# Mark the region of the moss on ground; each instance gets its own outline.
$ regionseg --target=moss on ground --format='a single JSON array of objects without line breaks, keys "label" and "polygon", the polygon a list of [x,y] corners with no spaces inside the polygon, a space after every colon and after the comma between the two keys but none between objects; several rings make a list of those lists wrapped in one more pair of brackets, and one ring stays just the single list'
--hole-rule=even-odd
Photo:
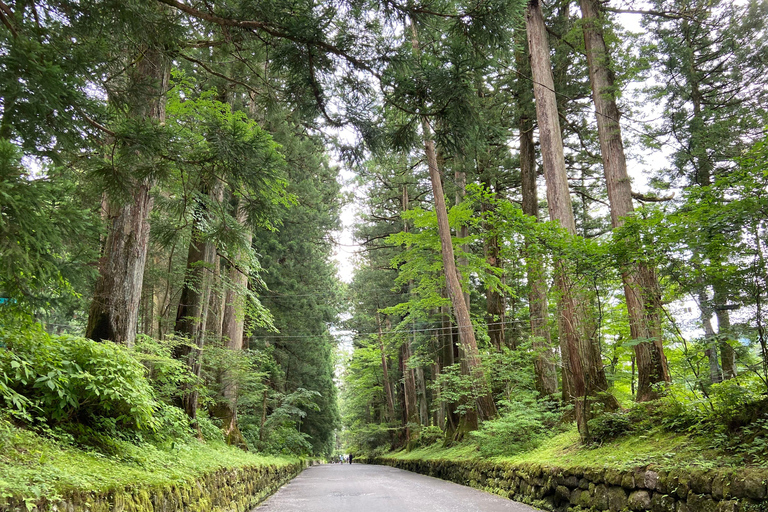
[{"label": "moss on ground", "polygon": [[299,462],[297,459],[273,457],[244,452],[220,442],[201,442],[196,440],[160,447],[147,443],[140,445],[116,441],[116,455],[106,455],[95,450],[89,451],[54,440],[15,426],[0,417],[0,498],[13,497],[33,502],[42,499],[53,501],[69,491],[103,491],[122,488],[155,487],[186,482],[219,469],[267,466],[280,467]]},{"label": "moss on ground", "polygon": [[486,460],[519,464],[531,463],[568,468],[588,467],[626,469],[642,466],[652,465],[669,469],[685,467],[713,468],[718,467],[746,467],[742,459],[707,448],[703,443],[688,435],[657,431],[650,431],[641,435],[628,435],[598,446],[587,447],[580,444],[578,434],[575,427],[549,439],[533,450],[512,456],[483,459],[476,444],[468,442],[445,448],[439,443],[428,447],[390,453],[384,456],[405,460]]}]

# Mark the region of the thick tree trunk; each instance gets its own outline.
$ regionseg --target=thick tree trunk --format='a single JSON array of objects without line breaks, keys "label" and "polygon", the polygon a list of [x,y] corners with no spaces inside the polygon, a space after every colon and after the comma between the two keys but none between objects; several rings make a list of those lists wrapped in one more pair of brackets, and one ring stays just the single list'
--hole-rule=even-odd
[{"label": "thick tree trunk", "polygon": [[[467,367],[477,394],[476,409],[480,420],[495,418],[497,412],[496,407],[488,386],[481,364],[476,339],[467,304],[462,290],[460,277],[456,264],[441,175],[438,166],[435,144],[427,118],[421,117],[422,134],[434,200],[438,227],[438,233],[441,243],[441,253],[446,281],[446,286],[458,327],[459,339],[462,349],[462,363]],[[417,55],[420,51],[415,24],[411,23],[413,49]]]},{"label": "thick tree trunk", "polygon": [[[534,364],[536,380],[536,388],[543,397],[557,392],[557,377],[554,352],[552,348],[551,334],[547,325],[548,311],[546,272],[541,258],[534,248],[531,240],[526,240],[526,270],[529,289],[528,293],[531,334],[533,338],[532,348],[535,352]],[[523,213],[539,220],[539,210],[536,180],[537,176],[535,152],[533,137],[533,117],[536,113],[530,112],[528,100],[533,107],[531,92],[527,84],[519,92],[521,114],[518,119],[522,204]],[[519,50],[516,54],[516,61],[526,75],[530,71],[530,66],[526,54]]]},{"label": "thick tree trunk", "polygon": [[207,323],[207,329],[210,334],[212,339],[221,339],[223,336],[223,324],[226,293],[222,276],[222,259],[218,255],[214,257],[214,265],[212,271],[212,286],[210,296],[210,302]]},{"label": "thick tree trunk", "polygon": [[381,362],[383,377],[383,383],[387,408],[387,421],[394,421],[395,417],[394,396],[392,388],[392,384],[390,379],[383,334],[379,312],[377,310],[376,314],[376,318],[378,334],[379,347],[381,355]]},{"label": "thick tree trunk", "polygon": [[[152,181],[146,178],[140,181],[132,180],[128,198],[123,202],[111,201],[108,210],[108,234],[99,264],[99,276],[96,283],[94,297],[90,307],[86,333],[87,337],[96,340],[109,340],[131,346],[135,340],[143,279],[149,241],[149,217],[153,204],[151,195]],[[160,123],[165,121],[165,99],[169,84],[170,62],[159,49],[147,49],[131,73],[131,81],[141,93],[136,99],[130,112],[131,116]]]},{"label": "thick tree trunk", "polygon": [[723,375],[723,380],[734,379],[737,375],[735,352],[733,348],[729,343],[731,325],[729,311],[722,306],[727,306],[727,295],[722,285],[717,282],[714,286],[714,300],[715,314],[718,321],[718,334],[719,342],[718,347],[720,351]]},{"label": "thick tree trunk", "polygon": [[[248,271],[247,267],[230,266],[228,269],[229,285],[224,293],[221,333],[227,348],[235,352],[244,350],[245,301],[243,295],[248,285]],[[246,445],[237,423],[237,408],[238,388],[235,377],[231,371],[224,369],[222,377],[224,400],[218,407],[215,415],[222,420],[222,425],[227,443],[242,447]],[[247,220],[247,212],[243,209],[244,205],[241,200],[237,207],[236,218],[239,224],[244,225]],[[252,235],[249,230],[244,241],[246,245],[250,246]],[[238,257],[234,263],[242,265],[246,261],[245,257]]]},{"label": "thick tree trunk", "polygon": [[[550,217],[573,235],[576,231],[565,166],[563,146],[557,109],[546,31],[540,5],[538,0],[530,0],[527,7],[526,23],[542,155],[547,186],[547,198]],[[595,351],[588,310],[589,300],[585,298],[584,293],[569,275],[565,263],[559,260],[555,264],[555,283],[558,294],[560,335],[567,351],[563,356],[564,367],[568,375],[575,404],[575,415],[581,436],[586,440],[589,436],[587,423],[588,418],[586,397],[591,394],[605,392],[604,400],[608,408],[615,408],[619,405],[607,392],[607,382],[599,355]]]},{"label": "thick tree trunk", "polygon": [[[222,259],[217,253],[214,257],[214,262],[211,274],[211,289],[209,295],[210,301],[206,326],[207,332],[209,332],[212,339],[221,339],[223,335],[223,325],[226,294],[224,287],[222,276]],[[217,180],[211,194],[212,199],[219,204],[223,204],[225,195],[225,184],[221,180]],[[241,222],[245,222],[244,218]]]},{"label": "thick tree trunk", "polygon": [[[633,213],[632,197],[619,121],[620,115],[614,96],[614,80],[609,56],[602,32],[602,21],[597,0],[580,0],[587,58],[598,127],[598,133],[611,212],[612,226],[617,228],[623,225],[626,217]],[[637,401],[653,400],[659,396],[658,386],[671,381],[665,356],[663,352],[659,289],[655,271],[645,263],[626,262],[622,275],[629,318],[631,335],[634,340],[644,340],[634,346],[638,375]],[[627,240],[634,250],[639,250],[639,244],[637,240]]]}]

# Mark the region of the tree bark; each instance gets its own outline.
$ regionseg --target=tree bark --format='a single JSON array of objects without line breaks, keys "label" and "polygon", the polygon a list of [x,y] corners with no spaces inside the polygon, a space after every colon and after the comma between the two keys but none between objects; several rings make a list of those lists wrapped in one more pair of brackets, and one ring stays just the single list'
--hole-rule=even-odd
[{"label": "tree bark", "polygon": [[[528,237],[525,242],[526,250],[525,255],[528,286],[529,311],[531,334],[533,338],[532,347],[535,352],[534,364],[537,390],[542,396],[551,395],[557,392],[557,378],[555,358],[552,348],[551,334],[547,325],[548,309],[546,274],[542,260],[533,246],[534,242]],[[533,99],[528,97],[531,93],[526,85],[520,88],[518,96],[521,102],[519,106],[520,114],[518,119],[522,204],[523,213],[539,221],[539,211],[536,181],[537,177],[535,151],[533,137],[533,112],[526,100]],[[525,52],[516,51],[516,62],[526,75],[531,71]]]},{"label": "tree bark", "polygon": [[[90,306],[85,336],[95,340],[109,340],[130,346],[135,342],[143,278],[148,249],[150,228],[148,220],[153,206],[153,199],[150,193],[153,183],[150,179],[132,180],[128,198],[124,202],[110,201],[108,209],[108,234],[99,264],[99,275],[95,287],[94,297]],[[165,121],[166,94],[169,86],[170,60],[158,49],[148,47],[130,74],[130,79],[140,93],[133,103],[129,116],[160,123]]]},{"label": "tree bark", "polygon": [[[196,225],[193,230],[188,252],[185,280],[177,312],[175,331],[181,335],[186,336],[188,343],[177,346],[174,355],[177,359],[185,360],[192,373],[198,378],[201,374],[202,362],[201,357],[206,335],[215,260],[216,256],[216,247],[212,242],[203,240],[203,235]],[[199,395],[197,391],[193,389],[185,393],[182,403],[184,409],[191,420],[195,421]]]},{"label": "tree bark", "polygon": [[[441,306],[441,344],[440,356],[441,366],[440,371],[455,364],[455,360],[457,348],[454,337],[454,331],[450,316],[450,310],[448,306]],[[446,438],[451,440],[458,427],[459,420],[455,411],[455,404],[443,401],[441,406],[444,412]]]},{"label": "tree bark", "polygon": [[387,421],[394,421],[395,417],[394,396],[392,388],[392,384],[390,379],[386,354],[379,312],[376,310],[376,318],[378,333],[379,348],[381,355],[381,362],[383,377],[383,383],[387,408]]},{"label": "tree bark", "polygon": [[[630,180],[628,176],[619,120],[621,114],[615,101],[613,72],[610,67],[610,59],[604,39],[598,0],[580,0],[585,44],[605,177],[611,212],[612,225],[614,229],[621,227],[634,210],[632,201]],[[659,395],[658,385],[667,385],[671,380],[666,359],[663,350],[660,308],[661,304],[658,281],[655,270],[642,261],[638,262],[625,262],[622,276],[632,339],[640,342],[634,345],[635,359],[638,373],[637,402],[656,399]],[[630,245],[630,255],[639,250],[640,242],[634,238],[624,241]]]},{"label": "tree bark", "polygon": [[[466,365],[476,390],[476,408],[480,421],[496,417],[497,411],[482,368],[475,335],[466,301],[462,290],[459,272],[456,263],[441,176],[438,166],[435,144],[427,118],[421,117],[422,135],[435,204],[439,238],[441,242],[441,253],[446,281],[446,286],[458,327],[459,339],[462,349],[462,363]],[[415,24],[411,23],[413,49],[416,54],[420,52]]]},{"label": "tree bark", "polygon": [[[540,5],[538,0],[530,0],[527,7],[526,24],[543,163],[547,188],[547,198],[550,218],[557,222],[573,236],[576,230],[568,185],[560,127],[546,31]],[[564,340],[567,353],[563,355],[564,367],[570,378],[575,409],[576,421],[583,440],[588,438],[587,395],[604,392],[603,400],[608,408],[615,408],[619,405],[607,392],[607,381],[599,356],[595,352],[587,306],[590,300],[585,300],[584,293],[569,274],[563,261],[556,261],[555,266],[555,283],[558,293],[558,300],[560,335]]]},{"label": "tree bark", "polygon": [[[466,194],[466,173],[463,171],[455,171],[454,176],[456,187],[455,200],[455,204],[458,205],[462,203]],[[461,250],[464,254],[460,255],[457,259],[457,269],[459,273],[468,267],[468,259],[466,255],[469,250],[468,246],[465,244],[460,246]],[[456,236],[461,239],[468,237],[468,227],[465,225],[461,225],[456,230]],[[469,290],[463,293],[467,308],[471,311],[470,295]]]},{"label": "tree bark", "polygon": [[736,354],[733,348],[728,342],[730,338],[730,331],[731,327],[729,311],[721,306],[727,305],[727,295],[724,288],[719,282],[714,285],[714,300],[715,314],[718,321],[718,336],[719,340],[718,347],[720,351],[721,361],[724,380],[734,379],[737,375],[736,361],[735,358]]},{"label": "tree bark", "polygon": [[717,337],[711,322],[712,312],[712,307],[706,292],[702,289],[699,293],[699,304],[701,312],[702,324],[704,331],[706,343],[708,347],[705,351],[705,355],[708,356],[710,381],[713,383],[720,383],[723,379],[722,371],[718,359],[718,350]]},{"label": "tree bark", "polygon": [[212,339],[221,339],[223,336],[223,326],[226,292],[222,277],[222,258],[217,255],[214,258],[214,265],[212,269],[212,286],[210,296],[210,302],[207,323],[207,328],[211,335]]},{"label": "tree bark", "polygon": [[416,392],[416,386],[413,369],[408,367],[408,362],[411,355],[409,342],[405,341],[401,346],[400,351],[400,368],[403,379],[404,403],[404,414],[406,441],[407,446],[413,440],[411,426],[419,424],[417,399]]},{"label": "tree bark", "polygon": [[[440,173],[438,169],[434,142],[427,121],[423,118],[422,123],[424,141],[438,224],[438,231],[441,242],[441,252],[446,280],[447,290],[458,326],[459,338],[463,353],[463,358],[471,375],[477,386],[486,387],[485,376],[481,366],[477,344],[471,320],[461,285],[455,261],[450,229]],[[481,420],[490,419],[496,416],[496,408],[492,397],[488,391],[479,391],[477,403],[478,416]]]},{"label": "tree bark", "polygon": [[[494,287],[489,286],[486,291],[486,317],[488,332],[491,344],[498,352],[506,345],[505,326],[506,314],[505,316],[506,308],[505,299],[502,293]],[[501,249],[498,235],[494,231],[494,227],[490,223],[486,226],[486,230],[489,234],[484,241],[484,256],[489,266],[500,269],[504,268],[501,256]],[[487,204],[483,204],[483,211],[490,211],[494,206]],[[486,188],[489,192],[492,190],[490,180],[484,182]],[[498,194],[498,189],[493,192]],[[513,349],[517,347],[512,346]]]},{"label": "tree bark", "polygon": [[[228,270],[229,284],[224,295],[222,319],[222,336],[227,348],[235,352],[242,351],[244,347],[245,303],[242,291],[247,290],[248,282],[247,268],[237,266],[245,264],[246,258],[242,255],[235,260],[238,265],[231,265]],[[232,445],[247,446],[237,424],[237,409],[238,387],[234,376],[231,371],[224,369],[222,378],[224,401],[219,407],[216,416],[222,420],[222,425],[227,442]],[[241,226],[247,222],[247,213],[244,208],[244,203],[240,199],[237,206],[236,219]],[[248,230],[244,242],[249,248],[252,238],[252,233]]]}]

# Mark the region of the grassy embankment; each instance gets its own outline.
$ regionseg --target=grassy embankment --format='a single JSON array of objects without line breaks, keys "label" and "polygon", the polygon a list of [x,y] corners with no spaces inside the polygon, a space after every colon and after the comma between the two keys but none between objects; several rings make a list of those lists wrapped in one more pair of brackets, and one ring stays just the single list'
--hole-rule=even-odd
[{"label": "grassy embankment", "polygon": [[668,469],[684,467],[695,467],[703,469],[722,467],[768,466],[768,459],[747,461],[741,456],[730,454],[711,448],[702,440],[690,435],[651,430],[645,434],[628,435],[596,446],[584,446],[580,444],[578,434],[575,427],[546,440],[535,449],[512,456],[483,457],[477,444],[470,441],[446,448],[439,443],[409,451],[405,450],[384,454],[385,457],[416,460],[487,460],[520,464],[532,463],[565,468],[604,468],[627,469],[651,465]]},{"label": "grassy embankment", "polygon": [[220,442],[201,442],[194,439],[183,443],[173,443],[160,447],[147,443],[140,445],[116,441],[109,456],[99,450],[82,448],[46,437],[16,426],[0,417],[0,498],[18,498],[31,503],[42,499],[54,501],[69,491],[103,491],[122,488],[158,487],[170,484],[187,482],[217,469],[262,466],[283,466],[297,462],[297,459],[272,457],[248,453]]}]

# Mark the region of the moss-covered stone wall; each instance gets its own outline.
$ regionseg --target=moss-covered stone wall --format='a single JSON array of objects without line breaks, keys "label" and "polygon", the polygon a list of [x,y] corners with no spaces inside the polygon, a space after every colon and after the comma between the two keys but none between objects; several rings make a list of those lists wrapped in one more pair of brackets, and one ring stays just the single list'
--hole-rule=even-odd
[{"label": "moss-covered stone wall", "polygon": [[644,467],[629,471],[610,469],[573,468],[568,469],[534,464],[511,464],[483,461],[405,460],[395,458],[380,457],[371,459],[361,458],[360,462],[387,465],[451,481],[484,490],[547,510],[556,511],[597,511],[710,512],[768,512],[768,469],[721,469],[713,470],[679,469],[666,471],[658,468]]},{"label": "moss-covered stone wall", "polygon": [[224,469],[212,472],[192,481],[153,487],[128,487],[97,492],[71,491],[65,492],[61,500],[55,502],[41,501],[27,504],[23,501],[0,497],[0,512],[41,512],[45,511],[74,512],[247,512],[304,469],[305,462],[284,465],[270,465]]}]

